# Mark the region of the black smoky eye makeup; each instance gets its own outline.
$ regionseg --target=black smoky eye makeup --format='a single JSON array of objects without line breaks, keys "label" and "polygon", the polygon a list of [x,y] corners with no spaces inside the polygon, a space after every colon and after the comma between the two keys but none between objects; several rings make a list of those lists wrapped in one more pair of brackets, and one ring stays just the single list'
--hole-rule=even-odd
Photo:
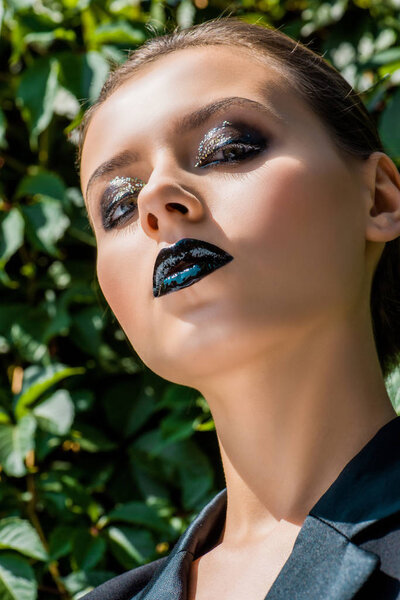
[{"label": "black smoky eye makeup", "polygon": [[[194,166],[201,168],[222,162],[235,163],[251,156],[265,149],[267,145],[267,140],[263,134],[252,127],[243,123],[234,123],[225,119],[221,124],[208,131],[199,144]],[[217,153],[220,150],[224,159],[211,162],[206,162],[207,158]]]},{"label": "black smoky eye makeup", "polygon": [[104,229],[109,229],[129,218],[137,209],[137,196],[146,183],[135,177],[123,177],[117,176],[112,179],[100,200],[101,218]]},{"label": "black smoky eye makeup", "polygon": [[[241,121],[234,121],[224,120],[222,123],[211,129],[205,134],[198,147],[194,166],[203,168],[219,164],[236,163],[260,153],[267,147],[269,138],[255,128]],[[137,196],[146,183],[136,177],[126,177],[116,176],[109,183],[100,200],[100,209],[103,228],[109,230],[129,220],[137,210]],[[215,159],[219,154],[223,156],[211,162],[206,160],[213,156]]]}]

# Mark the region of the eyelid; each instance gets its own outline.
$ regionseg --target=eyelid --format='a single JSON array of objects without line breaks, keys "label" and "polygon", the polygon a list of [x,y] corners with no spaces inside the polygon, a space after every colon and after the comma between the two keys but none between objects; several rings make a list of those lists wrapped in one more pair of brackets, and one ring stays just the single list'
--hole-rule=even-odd
[{"label": "eyelid", "polygon": [[[262,127],[255,126],[245,121],[243,115],[238,119],[225,120],[207,131],[199,143],[195,161],[195,167],[201,166],[201,164],[207,157],[211,155],[217,150],[230,143],[240,140],[244,133],[252,132],[259,140],[264,142],[271,139],[270,134],[265,133]],[[224,129],[232,130],[236,130],[236,136],[233,132],[229,133],[224,133]],[[251,145],[250,139],[247,143]],[[223,132],[218,133],[219,129]],[[215,137],[212,136],[217,133]],[[220,142],[227,142],[225,143],[218,143]]]},{"label": "eyelid", "polygon": [[[222,123],[208,130],[202,138],[198,146],[197,152],[195,160],[195,166],[197,166],[210,154],[210,150],[206,143],[212,142],[214,146],[219,142],[223,140],[226,141],[229,139],[226,133],[222,132],[225,128],[234,126],[232,122],[225,119]],[[214,139],[213,135],[219,131],[219,130],[223,130]]]},{"label": "eyelid", "polygon": [[99,206],[100,216],[104,226],[111,212],[116,205],[128,195],[134,195],[137,197],[140,192],[146,184],[140,179],[136,177],[126,177],[116,176],[109,182],[107,187],[100,197]]}]

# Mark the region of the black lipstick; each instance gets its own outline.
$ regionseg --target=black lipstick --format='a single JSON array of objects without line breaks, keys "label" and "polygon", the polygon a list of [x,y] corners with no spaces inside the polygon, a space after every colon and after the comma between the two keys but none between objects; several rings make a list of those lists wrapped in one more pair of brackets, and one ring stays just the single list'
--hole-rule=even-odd
[{"label": "black lipstick", "polygon": [[183,238],[174,244],[161,250],[158,255],[155,262],[153,274],[153,296],[158,297],[192,285],[207,275],[231,261],[233,257],[218,247],[205,241],[189,238]]}]

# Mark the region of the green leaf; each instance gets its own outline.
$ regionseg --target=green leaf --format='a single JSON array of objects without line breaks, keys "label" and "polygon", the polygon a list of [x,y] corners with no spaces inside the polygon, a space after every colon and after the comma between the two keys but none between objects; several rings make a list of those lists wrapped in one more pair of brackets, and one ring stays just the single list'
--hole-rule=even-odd
[{"label": "green leaf", "polygon": [[72,541],[74,533],[69,526],[64,525],[60,525],[53,529],[49,537],[49,550],[50,560],[53,561],[57,560],[62,557],[68,555],[72,550]]},{"label": "green leaf", "polygon": [[56,259],[50,266],[48,270],[48,275],[52,280],[56,288],[61,289],[67,288],[71,282],[71,275],[67,270],[62,262]]},{"label": "green leaf", "polygon": [[194,420],[179,414],[173,413],[166,416],[161,423],[161,429],[163,437],[166,441],[171,442],[182,440],[191,437],[195,431],[195,422]]},{"label": "green leaf", "polygon": [[0,548],[5,549],[14,550],[29,557],[44,561],[48,559],[47,553],[36,531],[28,521],[15,517],[11,517],[0,520]]},{"label": "green leaf", "polygon": [[[5,115],[2,109],[0,107],[0,148],[4,148],[3,149],[8,147],[8,145],[6,137],[6,130],[7,124]],[[0,3],[0,14],[1,12],[1,1]],[[1,17],[0,19],[0,27],[1,25]]]},{"label": "green leaf", "polygon": [[[10,329],[10,339],[18,353],[24,360],[31,362],[39,362],[43,360],[47,357],[48,353],[47,347],[40,338],[41,331],[44,321],[43,317],[38,310],[26,308],[26,315],[18,322],[12,323]],[[38,321],[29,321],[28,316],[38,315]]]},{"label": "green leaf", "polygon": [[161,400],[157,404],[157,408],[177,409],[182,409],[186,411],[192,406],[195,406],[196,401],[199,396],[199,392],[195,389],[180,385],[174,384],[169,384],[166,388]]},{"label": "green leaf", "polygon": [[166,449],[166,460],[176,461],[176,465],[178,469],[182,491],[183,506],[187,509],[196,509],[202,500],[212,487],[214,474],[210,463],[206,455],[190,440],[186,440]]},{"label": "green leaf", "polygon": [[35,248],[58,258],[60,258],[60,253],[55,244],[62,238],[70,223],[68,216],[64,213],[62,205],[59,201],[47,196],[41,196],[40,200],[30,205],[23,206],[22,209],[26,222],[26,229],[28,238]]},{"label": "green leaf", "polygon": [[38,142],[38,135],[47,128],[53,115],[53,108],[58,86],[57,82],[59,69],[59,63],[54,58],[46,56],[38,59],[29,67],[23,73],[20,84],[17,91],[16,100],[21,110],[23,118],[27,123],[30,129],[30,142],[32,150],[37,150]]},{"label": "green leaf", "polygon": [[117,44],[140,44],[144,42],[147,37],[142,29],[132,27],[126,20],[118,20],[112,22],[99,25],[93,33],[93,41],[99,45],[110,43]]},{"label": "green leaf", "polygon": [[74,600],[78,600],[78,598],[82,598],[84,594],[91,591],[98,586],[114,577],[117,574],[109,571],[78,571],[72,573],[63,579],[63,582],[67,590],[72,596]]},{"label": "green leaf", "polygon": [[[399,76],[400,70],[400,60],[396,61],[396,62],[381,66],[378,70],[379,79],[377,83],[374,87],[378,85],[382,82],[386,82],[386,80],[392,78],[390,77],[396,73],[395,78]],[[379,86],[383,88],[382,93],[382,98],[384,98],[386,94],[386,88],[382,86]]]},{"label": "green leaf", "polygon": [[93,390],[82,389],[78,389],[71,392],[71,398],[74,404],[75,410],[77,412],[86,412],[92,407],[95,400],[95,396]]},{"label": "green leaf", "polygon": [[108,514],[107,522],[116,522],[118,521],[143,526],[165,535],[173,535],[174,533],[169,524],[164,521],[153,507],[147,505],[142,502],[133,501],[117,507]]},{"label": "green leaf", "polygon": [[157,0],[152,0],[151,4],[150,13],[151,18],[148,23],[157,31],[157,29],[160,35],[166,23],[166,12],[164,2]]},{"label": "green leaf", "polygon": [[37,596],[37,586],[34,572],[26,560],[16,555],[9,553],[0,553],[0,600],[36,600]]},{"label": "green leaf", "polygon": [[182,28],[186,28],[191,26],[193,24],[196,12],[196,8],[191,0],[181,0],[178,6],[176,16],[178,25]]},{"label": "green leaf", "polygon": [[391,401],[395,409],[398,414],[400,413],[400,365],[391,370],[386,379],[385,384]]},{"label": "green leaf", "polygon": [[159,429],[145,433],[136,440],[132,447],[132,451],[139,450],[146,452],[153,459],[157,457],[161,460],[160,467],[164,472],[166,480],[175,480],[182,490],[183,504],[186,510],[196,509],[212,487],[213,479],[213,470],[207,457],[198,447],[193,440],[187,439],[172,443],[164,440]]},{"label": "green leaf", "polygon": [[24,373],[23,383],[21,393],[14,398],[14,408],[17,418],[21,418],[27,411],[27,407],[31,405],[45,392],[54,385],[63,379],[70,376],[84,373],[85,369],[81,367],[67,367],[62,364],[56,363],[45,367],[41,367],[34,365],[27,368]]},{"label": "green leaf", "polygon": [[393,47],[382,51],[377,53],[371,57],[368,61],[368,66],[374,67],[389,64],[400,60],[400,49],[398,46],[397,48]]},{"label": "green leaf", "polygon": [[83,451],[84,450],[93,453],[111,450],[115,448],[116,444],[112,442],[98,429],[92,426],[85,424],[81,424],[78,430],[73,430],[71,433],[71,439],[79,443]]},{"label": "green leaf", "polygon": [[145,564],[152,556],[155,550],[155,544],[152,536],[148,531],[135,529],[130,527],[118,527],[112,526],[107,529],[107,533],[111,543],[111,549],[114,555],[117,559],[127,570],[141,564]]},{"label": "green leaf", "polygon": [[101,537],[92,535],[87,531],[82,530],[77,532],[74,537],[72,557],[79,569],[85,570],[89,570],[96,566],[103,556],[106,549],[106,541]]},{"label": "green leaf", "polygon": [[[137,391],[134,383],[131,379],[127,381],[118,382],[112,387],[105,392],[102,401],[107,417],[107,421],[116,433],[125,437],[130,436],[139,430],[144,424],[158,409],[157,400],[154,393],[154,389],[150,386],[144,385]],[[126,402],[126,397],[133,397],[131,402]]]},{"label": "green leaf", "polygon": [[11,476],[20,477],[26,474],[26,467],[24,461],[28,452],[34,448],[34,435],[36,427],[35,419],[31,415],[26,415],[16,425],[4,424],[0,424],[0,462],[6,474]]},{"label": "green leaf", "polygon": [[1,34],[2,22],[3,24],[4,10],[4,1],[2,0],[0,0],[0,32]]},{"label": "green leaf", "polygon": [[130,451],[130,464],[132,475],[135,481],[135,486],[140,492],[143,497],[153,497],[169,501],[171,496],[171,484],[168,484],[168,478],[163,476],[163,471],[155,461],[150,459],[145,461],[141,452],[137,453],[131,446]]},{"label": "green leaf", "polygon": [[91,105],[98,97],[101,89],[108,75],[110,68],[109,62],[97,51],[91,50],[86,53],[77,55],[70,52],[64,52],[59,55],[60,69],[60,83],[79,100],[88,100]]},{"label": "green leaf", "polygon": [[0,424],[3,423],[10,423],[11,420],[9,415],[8,414],[4,409],[5,408],[0,407]]},{"label": "green leaf", "polygon": [[24,237],[24,221],[18,209],[14,208],[1,219],[0,224],[0,269],[3,268],[11,256],[20,248],[23,243]]},{"label": "green leaf", "polygon": [[52,451],[62,443],[62,438],[48,433],[39,428],[36,433],[35,440],[35,455],[37,463],[41,463]]},{"label": "green leaf", "polygon": [[68,390],[61,389],[56,391],[52,396],[41,403],[33,409],[33,413],[36,418],[40,428],[56,435],[64,435],[68,433],[73,422],[74,418],[74,404]]},{"label": "green leaf", "polygon": [[380,121],[379,130],[384,146],[394,159],[400,159],[400,88],[397,88],[395,92],[388,102]]},{"label": "green leaf", "polygon": [[28,33],[25,37],[25,44],[34,44],[35,46],[39,46],[42,51],[48,46],[55,40],[60,39],[60,40],[75,41],[76,37],[75,33],[70,30],[62,28],[57,28],[50,31],[38,32],[34,32]]},{"label": "green leaf", "polygon": [[20,198],[26,196],[33,196],[37,194],[53,198],[62,201],[64,197],[67,188],[60,176],[52,172],[44,170],[41,170],[36,173],[23,177],[17,189],[16,198]]},{"label": "green leaf", "polygon": [[214,431],[215,429],[215,423],[213,419],[212,418],[202,422],[195,423],[195,427],[196,431]]},{"label": "green leaf", "polygon": [[98,98],[101,89],[108,75],[110,68],[108,61],[98,52],[94,51],[89,51],[84,58],[82,75],[83,79],[83,90],[85,93],[84,97],[87,97],[90,103],[93,103]]},{"label": "green leaf", "polygon": [[97,357],[99,352],[99,349],[103,341],[102,336],[102,332],[105,325],[103,315],[104,312],[102,308],[97,306],[90,306],[82,309],[74,314],[72,322],[71,333],[71,337],[78,346],[88,353]]},{"label": "green leaf", "polygon": [[0,269],[0,281],[4,287],[10,288],[11,289],[15,289],[19,287],[19,283],[15,280],[12,280],[4,269]]}]

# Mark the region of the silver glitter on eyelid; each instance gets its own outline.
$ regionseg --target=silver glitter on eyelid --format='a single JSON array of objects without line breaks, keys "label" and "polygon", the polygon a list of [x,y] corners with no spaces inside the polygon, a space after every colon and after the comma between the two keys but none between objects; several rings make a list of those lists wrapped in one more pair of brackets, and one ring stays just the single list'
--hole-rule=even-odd
[{"label": "silver glitter on eyelid", "polygon": [[222,133],[216,137],[213,138],[213,135],[222,127],[232,126],[231,122],[225,120],[222,124],[210,130],[205,136],[199,145],[198,153],[196,157],[196,161],[195,166],[200,166],[201,162],[209,156],[214,150],[216,145],[220,142],[224,142],[229,140],[231,136],[229,136],[225,133]]},{"label": "silver glitter on eyelid", "polygon": [[136,192],[141,190],[145,185],[143,181],[136,177],[125,177],[116,176],[110,183],[110,188],[118,188],[117,192],[113,196],[113,203],[121,198],[127,192]]},{"label": "silver glitter on eyelid", "polygon": [[125,177],[115,176],[110,182],[105,192],[101,202],[102,210],[102,217],[103,227],[107,229],[114,223],[116,223],[119,219],[114,219],[112,218],[118,208],[118,203],[123,200],[127,196],[137,196],[137,195],[145,185],[145,182],[136,177]]}]

